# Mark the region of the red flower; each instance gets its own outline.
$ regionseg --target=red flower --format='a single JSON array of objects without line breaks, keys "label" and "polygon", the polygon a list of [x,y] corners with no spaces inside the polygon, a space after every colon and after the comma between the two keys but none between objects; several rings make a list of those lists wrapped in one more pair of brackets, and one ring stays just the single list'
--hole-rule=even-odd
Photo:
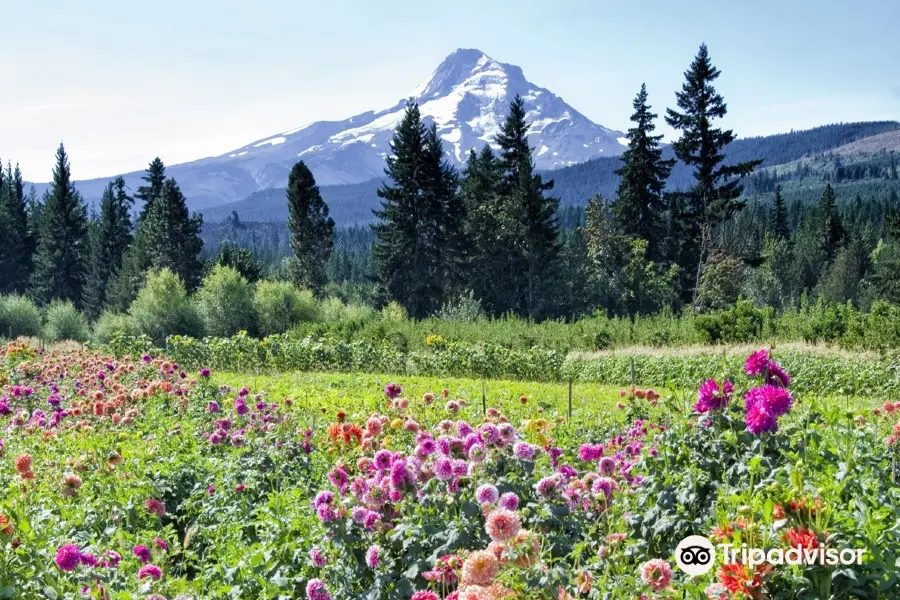
[{"label": "red flower", "polygon": [[821,545],[815,532],[801,527],[799,527],[785,531],[784,538],[785,542],[792,548],[809,549],[817,548]]}]

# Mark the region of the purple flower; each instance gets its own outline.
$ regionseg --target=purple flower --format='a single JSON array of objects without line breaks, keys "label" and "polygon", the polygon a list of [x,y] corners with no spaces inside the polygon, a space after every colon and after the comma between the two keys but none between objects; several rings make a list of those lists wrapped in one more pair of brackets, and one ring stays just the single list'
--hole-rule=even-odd
[{"label": "purple flower", "polygon": [[346,487],[348,480],[348,474],[342,467],[337,467],[330,471],[327,476],[330,482],[343,493]]},{"label": "purple flower", "polygon": [[55,563],[60,570],[68,572],[77,568],[81,562],[81,557],[82,555],[78,546],[72,544],[68,544],[59,548],[55,557]]},{"label": "purple flower", "polygon": [[468,451],[468,455],[469,459],[476,463],[480,463],[484,461],[486,454],[484,446],[480,443],[476,443],[471,446]]},{"label": "purple flower", "polygon": [[706,413],[710,411],[723,408],[730,399],[729,395],[733,392],[733,386],[730,381],[726,379],[721,387],[714,379],[707,379],[700,387],[698,391],[698,402],[694,405],[694,409],[699,413]]},{"label": "purple flower", "polygon": [[246,402],[241,399],[235,402],[235,409],[238,415],[245,415],[249,412],[249,408],[246,403]]},{"label": "purple flower", "polygon": [[146,363],[150,363],[152,360],[152,358],[150,354],[146,354],[146,352],[142,357],[143,362]]},{"label": "purple flower", "polygon": [[745,396],[745,405],[748,412],[752,408],[759,406],[763,408],[774,417],[778,417],[786,413],[791,408],[793,401],[791,393],[785,389],[771,385],[764,385],[750,389]]},{"label": "purple flower", "polygon": [[598,460],[603,455],[604,447],[599,444],[591,444],[587,443],[581,445],[578,452],[579,458],[583,461],[590,462]]},{"label": "purple flower", "polygon": [[599,472],[606,474],[610,474],[614,472],[616,464],[614,459],[611,457],[602,457],[599,462]]},{"label": "purple flower", "polygon": [[101,563],[101,566],[109,568],[116,568],[123,558],[116,551],[112,550],[108,550],[103,553],[103,559]]},{"label": "purple flower", "polygon": [[317,579],[311,579],[307,584],[306,589],[306,593],[308,600],[331,600],[331,597],[324,582],[320,579],[316,578]]},{"label": "purple flower", "polygon": [[517,442],[513,448],[514,455],[521,460],[530,461],[534,459],[535,454],[535,450],[533,446],[526,442]]},{"label": "purple flower", "polygon": [[451,460],[445,457],[439,457],[434,464],[434,472],[437,479],[444,481],[451,479],[453,476],[453,469]]},{"label": "purple flower", "polygon": [[201,368],[199,373],[202,378],[209,378],[211,375],[211,371],[209,368],[203,367],[205,368]]},{"label": "purple flower", "polygon": [[778,363],[770,360],[767,366],[767,370],[768,376],[766,382],[771,385],[778,387],[785,388],[790,385],[791,379],[786,370]]},{"label": "purple flower", "polygon": [[506,509],[511,511],[515,511],[518,507],[519,503],[519,498],[514,492],[508,492],[501,495],[499,501],[500,506]]},{"label": "purple flower", "polygon": [[80,561],[82,565],[92,568],[97,566],[98,562],[97,557],[92,554],[86,553],[82,553],[80,557]]},{"label": "purple flower", "polygon": [[208,402],[207,407],[207,412],[212,413],[216,413],[220,411],[220,406],[218,402],[213,400],[213,401]]},{"label": "purple flower", "polygon": [[499,495],[498,489],[494,485],[488,484],[483,484],[476,489],[476,499],[481,504],[492,504],[498,501]]},{"label": "purple flower", "polygon": [[309,553],[310,559],[313,565],[317,568],[323,568],[326,564],[326,559],[319,548],[314,546]]},{"label": "purple flower", "polygon": [[400,396],[402,392],[402,386],[396,383],[391,383],[385,386],[385,394],[389,399],[393,400]]},{"label": "purple flower", "polygon": [[493,424],[485,423],[479,427],[479,434],[483,442],[487,445],[495,443],[500,437],[499,430]]},{"label": "purple flower", "polygon": [[377,569],[380,563],[380,550],[378,546],[372,544],[368,549],[365,556],[366,564],[372,569]]},{"label": "purple flower", "polygon": [[163,539],[159,538],[155,538],[153,543],[155,547],[163,551],[167,551],[169,550],[169,546],[168,545]]},{"label": "purple flower", "polygon": [[473,433],[474,433],[474,429],[467,422],[463,421],[457,421],[456,427],[457,433],[459,437],[464,438]]},{"label": "purple flower", "polygon": [[376,469],[383,471],[390,469],[393,461],[393,456],[391,452],[383,449],[375,453],[374,460]]},{"label": "purple flower", "polygon": [[542,479],[534,486],[539,496],[546,498],[548,498],[558,489],[561,484],[561,479],[557,476],[549,476]]},{"label": "purple flower", "polygon": [[314,500],[314,506],[318,507],[322,505],[329,505],[333,503],[334,497],[333,493],[327,490],[319,491]]},{"label": "purple flower", "polygon": [[141,567],[138,573],[138,579],[142,580],[148,577],[158,580],[162,577],[162,571],[160,567],[150,564],[148,564],[142,567]]},{"label": "purple flower", "polygon": [[410,478],[407,468],[407,463],[405,459],[398,459],[392,464],[390,473],[391,481],[391,485],[394,490],[399,490],[403,489],[405,485]]},{"label": "purple flower", "polygon": [[592,486],[592,491],[595,495],[599,495],[602,491],[607,501],[611,499],[614,491],[618,486],[615,480],[608,477],[599,477],[594,482]]},{"label": "purple flower", "polygon": [[151,558],[151,550],[147,546],[143,545],[138,545],[133,548],[133,554],[143,563],[148,563]]},{"label": "purple flower", "polygon": [[744,366],[745,373],[749,376],[758,376],[763,374],[769,362],[769,355],[767,350],[761,349],[750,355],[746,360]]}]

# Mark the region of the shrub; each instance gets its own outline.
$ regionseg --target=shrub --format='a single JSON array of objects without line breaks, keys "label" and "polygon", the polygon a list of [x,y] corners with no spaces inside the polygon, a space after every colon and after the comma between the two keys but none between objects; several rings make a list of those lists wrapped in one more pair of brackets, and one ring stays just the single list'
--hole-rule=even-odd
[{"label": "shrub", "polygon": [[445,302],[435,316],[440,320],[467,322],[475,322],[483,316],[482,304],[480,299],[476,298],[472,290],[460,295]]},{"label": "shrub", "polygon": [[256,313],[259,331],[261,335],[269,335],[283,333],[298,323],[315,321],[318,314],[318,306],[314,295],[309,290],[300,290],[290,283],[285,281],[263,281],[257,284],[253,297],[253,307]]},{"label": "shrub", "polygon": [[382,308],[381,313],[382,318],[387,321],[399,323],[407,320],[407,311],[402,305],[395,301],[392,301]]},{"label": "shrub", "polygon": [[57,342],[65,340],[71,340],[83,342],[88,340],[90,332],[85,318],[70,301],[54,301],[46,308],[46,316],[45,337],[52,342]]},{"label": "shrub", "polygon": [[94,326],[93,337],[93,341],[99,344],[109,344],[115,337],[130,336],[136,336],[138,333],[138,329],[132,317],[126,314],[118,313],[111,311],[104,311]]},{"label": "shrub", "polygon": [[695,320],[695,325],[706,337],[706,341],[713,344],[724,343],[746,342],[758,339],[763,329],[766,311],[757,307],[749,300],[739,300],[732,308],[698,316]]},{"label": "shrub", "polygon": [[176,334],[201,335],[202,325],[195,310],[187,296],[184,284],[178,276],[169,269],[159,271],[148,274],[147,281],[130,308],[129,312],[139,333],[148,336],[157,346],[163,346],[167,336]]},{"label": "shrub", "polygon": [[14,339],[20,336],[39,336],[41,329],[41,317],[39,309],[28,299],[22,296],[15,295],[11,296],[0,297],[0,337],[7,337]]},{"label": "shrub", "polygon": [[198,311],[208,335],[226,337],[241,331],[250,331],[255,329],[255,322],[252,287],[246,279],[232,267],[217,264],[203,282],[196,296]]}]

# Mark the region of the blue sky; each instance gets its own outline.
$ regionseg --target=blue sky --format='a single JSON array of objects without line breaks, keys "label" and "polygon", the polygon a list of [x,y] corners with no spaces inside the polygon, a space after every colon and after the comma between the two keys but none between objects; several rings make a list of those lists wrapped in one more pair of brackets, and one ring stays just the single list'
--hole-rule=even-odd
[{"label": "blue sky", "polygon": [[20,162],[27,180],[49,180],[56,145],[64,140],[76,179],[91,178],[140,169],[158,154],[168,165],[220,154],[265,136],[317,120],[342,118],[393,104],[425,80],[444,57],[458,47],[476,47],[499,61],[520,65],[529,80],[554,92],[594,121],[615,129],[627,129],[631,98],[644,80],[658,113],[671,106],[685,70],[701,42],[707,42],[714,62],[723,72],[718,87],[730,106],[726,123],[741,136],[775,133],[832,122],[900,118],[900,61],[896,44],[900,10],[897,0],[738,2],[585,0],[412,2],[404,1],[192,0],[143,2],[95,0],[80,3],[32,0],[5,3],[0,12],[3,93],[0,97],[0,157]]}]

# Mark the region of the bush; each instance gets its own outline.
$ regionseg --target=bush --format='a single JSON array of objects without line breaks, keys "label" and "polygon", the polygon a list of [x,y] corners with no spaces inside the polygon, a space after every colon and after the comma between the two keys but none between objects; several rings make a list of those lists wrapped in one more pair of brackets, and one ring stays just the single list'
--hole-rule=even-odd
[{"label": "bush", "polygon": [[698,316],[695,320],[695,325],[706,337],[706,341],[711,344],[748,342],[758,339],[763,329],[766,313],[764,309],[757,308],[750,300],[738,300],[735,306],[729,309]]},{"label": "bush", "polygon": [[15,295],[4,297],[0,296],[0,337],[6,337],[13,339],[22,336],[38,336],[41,331],[41,317],[39,309],[28,299],[22,296]]},{"label": "bush", "polygon": [[253,307],[256,314],[259,331],[262,336],[283,333],[298,323],[315,321],[318,314],[318,306],[314,295],[309,290],[300,290],[290,283],[285,281],[263,281],[257,284],[253,297]]},{"label": "bush", "polygon": [[138,335],[138,329],[132,317],[126,314],[104,311],[94,326],[93,341],[99,344],[107,344],[117,337]]},{"label": "bush", "polygon": [[240,331],[255,331],[255,319],[253,303],[253,290],[248,281],[234,268],[217,264],[206,277],[196,295],[198,311],[208,335],[223,337],[228,337]]},{"label": "bush", "polygon": [[445,302],[435,316],[439,319],[449,321],[472,322],[479,320],[483,315],[482,305],[481,300],[475,297],[474,292],[470,290],[466,293],[460,295]]},{"label": "bush", "polygon": [[148,336],[157,346],[163,346],[167,336],[176,334],[193,335],[202,335],[202,325],[195,310],[187,296],[184,284],[178,276],[169,269],[148,273],[147,281],[130,308],[129,312],[139,333]]},{"label": "bush", "polygon": [[54,301],[46,308],[46,318],[45,337],[52,342],[71,340],[83,342],[88,340],[90,332],[86,319],[75,307],[70,301]]}]

